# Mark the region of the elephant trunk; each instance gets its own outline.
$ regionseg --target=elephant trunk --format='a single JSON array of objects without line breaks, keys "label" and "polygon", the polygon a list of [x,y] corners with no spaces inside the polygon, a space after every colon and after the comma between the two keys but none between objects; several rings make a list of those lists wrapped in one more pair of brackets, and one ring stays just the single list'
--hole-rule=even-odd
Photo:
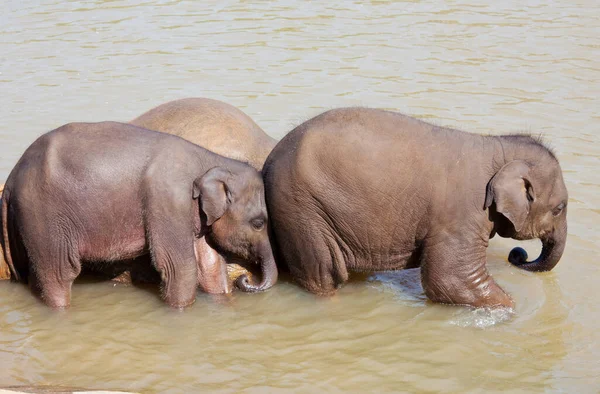
[{"label": "elephant trunk", "polygon": [[534,271],[538,272],[549,271],[553,269],[559,261],[566,245],[567,231],[566,219],[562,226],[554,230],[552,234],[542,239],[543,246],[540,255],[536,260],[529,262],[527,260],[527,254],[525,250],[518,247],[511,250],[508,259],[512,264],[529,271]]},{"label": "elephant trunk", "polygon": [[278,271],[270,244],[262,245],[260,254],[261,258],[261,264],[262,280],[260,284],[256,285],[251,284],[246,274],[242,275],[236,280],[235,285],[241,290],[247,292],[259,292],[267,290],[277,282],[278,275]]}]

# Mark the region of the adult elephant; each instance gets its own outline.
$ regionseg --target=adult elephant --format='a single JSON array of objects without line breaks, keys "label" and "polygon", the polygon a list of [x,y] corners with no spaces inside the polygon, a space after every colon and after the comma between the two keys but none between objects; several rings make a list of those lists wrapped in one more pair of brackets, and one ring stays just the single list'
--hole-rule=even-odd
[{"label": "adult elephant", "polygon": [[220,155],[248,163],[258,170],[262,168],[264,161],[278,141],[269,136],[247,115],[235,107],[220,101],[204,98],[186,98],[165,103],[152,109],[131,121],[131,124],[148,129],[177,135]]},{"label": "adult elephant", "polygon": [[476,306],[514,306],[514,301],[496,283],[486,269],[486,251],[488,240],[496,234],[520,240],[539,238],[543,244],[541,256],[530,263],[522,249],[514,249],[508,257],[511,262],[528,271],[549,271],[557,264],[564,250],[567,236],[567,192],[558,160],[553,153],[538,140],[524,135],[484,136],[436,126],[396,113],[375,109],[347,108],[328,111],[298,126],[279,142],[267,159],[263,170],[268,208],[274,237],[284,262],[297,282],[310,291],[322,295],[330,295],[348,279],[348,272],[400,269],[421,266],[423,287],[428,298],[435,302]]}]

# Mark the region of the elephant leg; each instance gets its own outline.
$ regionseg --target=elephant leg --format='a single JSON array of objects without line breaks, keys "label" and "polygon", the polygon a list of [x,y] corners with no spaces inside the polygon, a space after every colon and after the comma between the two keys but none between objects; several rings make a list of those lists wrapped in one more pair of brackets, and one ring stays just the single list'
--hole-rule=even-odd
[{"label": "elephant leg", "polygon": [[161,276],[161,296],[168,305],[175,308],[184,308],[194,303],[197,289],[197,266],[193,248],[193,234],[189,228],[186,235],[185,226],[172,222],[157,226],[152,226],[149,232],[151,248],[151,255],[153,264]]},{"label": "elephant leg", "polygon": [[163,185],[159,186],[150,184],[147,189],[148,193],[145,209],[147,226],[146,230],[152,263],[161,276],[161,296],[168,305],[175,308],[184,308],[194,303],[196,295],[197,283],[197,265],[194,250],[194,237],[192,225],[192,198],[188,197],[189,191],[178,190],[175,185]]},{"label": "elephant leg", "polygon": [[228,278],[226,261],[221,255],[207,244],[205,237],[195,238],[194,245],[194,250],[198,267],[198,286],[205,292],[211,294],[222,294],[231,293],[232,290]]},{"label": "elephant leg", "polygon": [[[68,308],[70,304],[72,284],[81,271],[81,266],[79,257],[74,249],[65,238],[57,240],[48,240],[46,242],[38,236],[36,240],[36,245],[28,248],[30,259],[29,282],[33,293],[47,305],[53,308]],[[51,245],[50,248],[43,249],[37,245]]]},{"label": "elephant leg", "polygon": [[280,247],[280,252],[292,276],[297,283],[312,293],[325,296],[333,295],[348,279],[348,274],[345,259],[334,236],[327,232],[331,231],[323,220],[319,217],[314,218],[303,215],[295,215],[290,211],[290,215],[282,216],[287,220],[291,220],[292,224],[282,225],[277,233],[277,243]]},{"label": "elephant leg", "polygon": [[161,288],[161,296],[168,305],[175,308],[184,308],[194,303],[195,299],[197,284],[197,267],[192,246],[193,241],[189,238],[189,246],[177,239],[177,236],[171,237],[166,236],[160,232],[152,232],[150,236],[153,240],[151,254],[153,263],[156,269],[160,272],[162,285]]},{"label": "elephant leg", "polygon": [[448,304],[470,305],[476,307],[491,307],[495,306],[514,307],[514,302],[510,297],[495,281],[486,269],[486,245],[479,244],[475,241],[462,240],[457,237],[446,236],[441,238],[433,238],[429,240],[423,251],[422,278],[422,283],[426,294],[431,301]]}]

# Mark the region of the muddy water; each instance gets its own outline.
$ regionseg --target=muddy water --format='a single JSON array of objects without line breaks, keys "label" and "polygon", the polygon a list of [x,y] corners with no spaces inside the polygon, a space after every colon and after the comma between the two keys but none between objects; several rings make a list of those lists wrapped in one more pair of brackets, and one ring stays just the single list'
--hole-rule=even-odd
[{"label": "muddy water", "polygon": [[[245,1],[196,2],[174,1],[6,1],[0,3],[0,179],[4,180],[24,149],[41,133],[69,121],[128,120],[161,102],[192,95],[224,100],[243,109],[277,139],[301,121],[335,106],[365,105],[397,110],[441,124],[476,132],[496,134],[523,131],[542,133],[558,152],[569,191],[569,242],[561,263],[549,274],[525,273],[509,266],[505,258],[515,242],[494,239],[489,249],[489,267],[499,283],[512,294],[518,304],[514,314],[438,306],[425,301],[416,270],[374,276],[348,284],[332,299],[318,299],[285,282],[263,295],[236,294],[228,303],[200,294],[194,307],[180,314],[164,307],[153,290],[103,283],[79,283],[74,289],[72,310],[58,314],[39,305],[22,286],[0,282],[0,384],[49,384],[150,392],[317,391],[494,392],[553,392],[594,393],[600,391],[600,266],[598,262],[600,207],[599,145],[600,39],[600,7],[592,0],[568,2],[509,1],[492,3],[460,1],[414,2],[311,2],[276,1],[253,5]],[[538,242],[524,243],[532,256],[540,251]]]}]

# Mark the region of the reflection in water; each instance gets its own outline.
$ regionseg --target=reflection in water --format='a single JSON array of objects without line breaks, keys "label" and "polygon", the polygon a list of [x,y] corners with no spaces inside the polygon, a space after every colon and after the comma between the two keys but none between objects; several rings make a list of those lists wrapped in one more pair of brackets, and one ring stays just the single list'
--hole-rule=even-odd
[{"label": "reflection in water", "polygon": [[[181,97],[202,96],[222,100],[239,107],[277,139],[305,119],[332,107],[360,105],[398,110],[429,121],[474,132],[500,134],[522,131],[544,134],[559,156],[569,191],[569,241],[561,263],[551,273],[535,274],[512,268],[505,260],[515,242],[494,238],[488,251],[489,269],[501,286],[513,296],[517,306],[513,314],[431,304],[420,288],[419,269],[355,277],[332,298],[317,298],[284,281],[266,294],[236,294],[226,303],[200,293],[194,307],[182,313],[165,308],[154,290],[109,283],[79,283],[74,287],[72,310],[56,313],[41,306],[23,285],[0,282],[0,385],[47,384],[149,392],[278,391],[478,392],[482,391],[563,392],[587,393],[597,390],[600,353],[600,310],[596,302],[600,267],[597,262],[600,179],[597,171],[599,156],[596,131],[600,118],[596,101],[600,85],[598,17],[600,10],[592,0],[567,3],[507,1],[485,4],[466,1],[433,2],[293,2],[286,0],[251,5],[233,0],[211,5],[176,0],[164,3],[139,0],[84,2],[34,1],[0,3],[1,64],[0,70],[0,183],[4,180],[26,147],[41,133],[70,121],[128,120],[161,103]],[[524,243],[531,257],[540,251],[539,241]]]}]

